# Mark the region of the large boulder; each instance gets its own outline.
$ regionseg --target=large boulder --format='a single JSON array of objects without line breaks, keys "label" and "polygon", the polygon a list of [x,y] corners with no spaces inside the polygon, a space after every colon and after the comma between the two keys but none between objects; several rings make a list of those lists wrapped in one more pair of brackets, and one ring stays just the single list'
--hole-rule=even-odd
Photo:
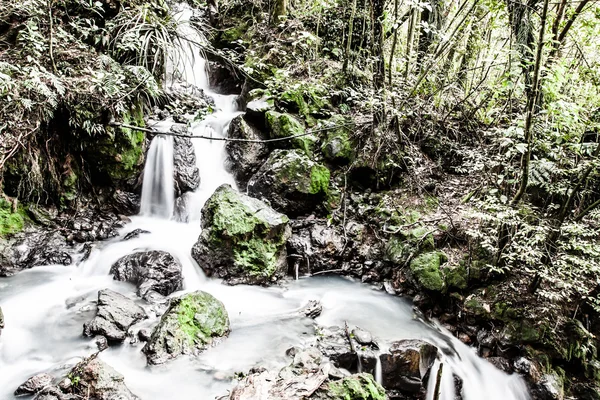
[{"label": "large boulder", "polygon": [[137,400],[140,399],[130,391],[125,384],[124,377],[110,366],[99,359],[94,354],[75,366],[68,375],[71,385],[62,390],[76,395],[80,398],[99,400]]},{"label": "large boulder", "polygon": [[230,329],[228,316],[223,304],[213,296],[205,292],[197,291],[171,300],[171,304],[153,331],[149,340],[143,349],[149,364],[160,364],[184,354],[198,354],[210,346],[216,344],[218,339],[229,334]]},{"label": "large boulder", "polygon": [[101,335],[110,341],[123,341],[126,337],[128,330],[132,325],[146,317],[144,310],[132,300],[118,293],[108,289],[98,291],[98,312],[94,319],[84,324],[84,334],[87,336]]},{"label": "large boulder", "polygon": [[305,215],[313,212],[322,205],[328,194],[330,178],[330,171],[324,166],[313,161],[299,150],[274,150],[268,159],[248,183],[248,193],[255,197],[268,199],[274,208],[293,217]]},{"label": "large boulder", "polygon": [[402,340],[392,343],[388,351],[380,355],[382,374],[382,382],[384,387],[389,390],[399,390],[416,393],[420,391],[424,384],[423,380],[427,375],[435,360],[438,351],[436,347],[428,343],[421,340]]},{"label": "large boulder", "polygon": [[174,186],[176,196],[179,196],[186,192],[196,190],[200,184],[200,173],[196,163],[196,154],[191,139],[186,137],[176,137],[174,139],[174,165]]},{"label": "large boulder", "polygon": [[[236,141],[228,141],[226,145],[226,150],[228,154],[228,166],[240,187],[244,187],[250,178],[260,167],[268,154],[268,146],[264,143]],[[250,124],[241,116],[238,116],[231,121],[229,126],[228,137],[233,139],[256,140],[264,140],[263,136],[257,128]]]},{"label": "large boulder", "polygon": [[127,281],[137,285],[137,291],[138,295],[145,299],[150,297],[153,292],[166,296],[182,288],[183,284],[182,267],[179,261],[167,252],[154,250],[134,253],[123,257],[116,261],[110,269],[110,273],[114,275],[114,280]]},{"label": "large boulder", "polygon": [[286,216],[275,211],[263,202],[238,192],[227,185],[221,185],[206,203],[202,211],[202,232],[197,242],[192,249],[192,255],[207,275],[224,279],[229,283],[264,284],[277,279],[286,273],[287,265],[285,244],[291,233]]},{"label": "large boulder", "polygon": [[442,251],[434,251],[419,255],[411,260],[409,267],[413,277],[419,286],[429,290],[439,292],[444,291],[446,287],[443,272],[440,266],[449,259],[447,257]]}]

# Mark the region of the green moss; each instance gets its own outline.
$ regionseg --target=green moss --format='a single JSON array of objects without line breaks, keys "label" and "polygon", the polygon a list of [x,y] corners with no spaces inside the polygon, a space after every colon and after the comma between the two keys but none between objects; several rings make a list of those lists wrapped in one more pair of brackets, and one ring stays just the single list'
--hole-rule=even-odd
[{"label": "green moss", "polygon": [[322,165],[316,164],[311,169],[311,173],[310,194],[317,194],[322,193],[326,195],[328,193],[330,178],[330,173],[329,169]]},{"label": "green moss", "polygon": [[174,317],[176,316],[178,325],[177,329],[182,332],[189,345],[199,345],[203,346],[211,343],[213,337],[219,337],[229,333],[229,322],[227,314],[222,303],[208,293],[202,292],[196,292],[183,296],[175,301],[175,306],[171,309]]},{"label": "green moss", "polygon": [[490,315],[490,311],[488,306],[479,298],[473,297],[466,300],[464,304],[465,311],[476,316],[482,317]]},{"label": "green moss", "polygon": [[21,205],[18,206],[16,212],[13,213],[12,206],[9,202],[4,199],[0,198],[0,236],[2,237],[13,234],[17,233],[23,230],[25,223],[28,219],[26,212]]},{"label": "green moss", "polygon": [[268,241],[253,238],[249,240],[241,243],[240,242],[238,247],[234,249],[234,257],[235,263],[245,269],[251,275],[256,276],[258,275],[266,277],[272,276],[277,271],[277,255],[279,251],[278,245]]},{"label": "green moss", "polygon": [[[265,119],[266,125],[269,129],[271,138],[280,138],[301,135],[306,133],[304,126],[295,118],[288,114],[284,114],[270,110],[265,115]],[[290,140],[293,147],[304,151],[307,155],[312,156],[317,139],[312,135],[307,135],[305,136],[297,137]]]},{"label": "green moss", "polygon": [[352,161],[355,157],[355,153],[354,148],[348,136],[347,129],[343,128],[338,128],[328,132],[326,139],[322,145],[321,150],[326,158],[331,161],[341,164],[346,164]]},{"label": "green moss", "polygon": [[327,398],[333,400],[386,400],[386,395],[385,390],[374,379],[372,375],[364,373],[360,374],[349,376],[337,381],[330,382],[327,387],[326,392]]},{"label": "green moss", "polygon": [[445,280],[447,286],[459,289],[464,289],[468,286],[467,273],[466,269],[463,265],[459,265],[452,268],[448,268],[444,269]]},{"label": "green moss", "polygon": [[426,251],[432,251],[435,247],[434,238],[430,231],[425,227],[416,227],[414,229],[400,232],[397,236],[393,236],[388,243],[386,247],[386,259],[391,262],[401,265],[405,264],[410,257],[415,257],[420,253]]},{"label": "green moss", "polygon": [[305,82],[301,84],[297,84],[290,88],[287,88],[279,97],[279,104],[291,112],[296,113],[303,117],[303,118],[310,127],[316,122],[314,116],[330,106],[326,98],[326,94],[323,90]]},{"label": "green moss", "polygon": [[237,40],[241,39],[248,29],[248,24],[240,22],[237,26],[230,27],[223,31],[221,35],[221,40],[225,42],[233,42]]},{"label": "green moss", "polygon": [[434,251],[432,252],[422,254],[414,258],[410,263],[410,269],[415,279],[420,285],[429,290],[441,292],[445,289],[445,285],[440,266],[447,261],[447,256],[442,252]]}]

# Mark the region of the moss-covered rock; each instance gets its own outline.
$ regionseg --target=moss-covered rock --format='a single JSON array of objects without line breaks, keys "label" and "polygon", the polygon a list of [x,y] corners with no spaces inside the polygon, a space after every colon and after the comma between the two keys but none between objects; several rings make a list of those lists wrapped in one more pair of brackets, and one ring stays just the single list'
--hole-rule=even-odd
[{"label": "moss-covered rock", "polygon": [[225,279],[230,283],[262,284],[275,280],[287,271],[287,254],[285,244],[291,233],[286,216],[277,212],[261,201],[239,193],[227,185],[221,185],[207,202],[202,211],[202,222],[203,230],[196,244],[192,250],[192,255],[207,274]]},{"label": "moss-covered rock", "polygon": [[417,227],[410,230],[401,231],[390,239],[387,244],[385,250],[385,256],[386,260],[399,265],[403,265],[410,259],[415,257],[422,252],[428,251],[432,251],[435,247],[433,235],[426,227]]},{"label": "moss-covered rock", "polygon": [[[281,138],[293,136],[302,135],[306,133],[304,126],[295,118],[289,114],[283,114],[272,110],[265,113],[265,122],[271,138]],[[297,137],[290,140],[292,146],[305,152],[309,156],[313,154],[314,149],[317,139],[314,135],[304,135],[306,136]],[[282,146],[286,144],[285,142],[281,142]]]},{"label": "moss-covered rock", "polygon": [[251,196],[267,198],[275,209],[294,217],[313,212],[325,202],[329,191],[330,173],[326,167],[313,161],[299,150],[274,150],[268,159],[251,179],[248,184],[248,191]]},{"label": "moss-covered rock", "polygon": [[230,330],[228,315],[223,304],[213,296],[205,292],[197,291],[172,300],[168,309],[162,317],[158,325],[154,328],[150,340],[143,349],[150,364],[160,364],[184,354],[197,354],[215,343],[217,339],[229,334]]},{"label": "moss-covered rock", "polygon": [[338,164],[348,164],[354,159],[355,155],[354,147],[349,139],[348,130],[343,127],[339,127],[328,131],[327,136],[321,147],[321,150],[326,159],[327,159]]},{"label": "moss-covered rock", "polygon": [[418,284],[426,289],[433,291],[440,292],[445,290],[445,285],[443,273],[440,267],[443,263],[447,261],[447,257],[443,252],[437,251],[431,251],[433,252],[424,253],[414,258],[410,263],[410,270],[415,280]]},{"label": "moss-covered rock", "polygon": [[332,381],[320,388],[310,399],[327,400],[386,400],[387,398],[385,391],[382,386],[375,381],[372,375],[366,373],[362,373],[349,376],[337,381]]},{"label": "moss-covered rock", "polygon": [[25,224],[28,219],[26,212],[20,204],[13,213],[13,205],[4,199],[0,198],[0,237],[3,237],[20,232],[24,227]]}]

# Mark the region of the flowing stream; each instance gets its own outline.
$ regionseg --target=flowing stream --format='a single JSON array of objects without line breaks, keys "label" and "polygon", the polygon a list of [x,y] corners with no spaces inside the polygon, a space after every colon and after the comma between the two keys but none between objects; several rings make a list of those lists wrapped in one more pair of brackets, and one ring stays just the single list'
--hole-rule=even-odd
[{"label": "flowing stream", "polygon": [[[134,298],[135,288],[130,284],[114,281],[109,274],[110,266],[121,257],[136,251],[154,249],[169,251],[183,263],[184,290],[172,295],[201,289],[212,294],[224,303],[231,321],[231,335],[196,359],[184,357],[160,366],[148,367],[141,351],[142,343],[125,342],[100,353],[101,358],[125,376],[127,386],[143,400],[182,399],[212,399],[227,392],[235,383],[231,377],[236,372],[245,372],[255,366],[277,369],[289,363],[284,351],[292,346],[306,344],[314,334],[313,320],[298,317],[296,312],[310,300],[320,300],[324,312],[315,321],[320,325],[342,325],[359,326],[370,331],[384,350],[387,343],[404,338],[424,339],[444,350],[430,376],[436,376],[437,367],[443,362],[440,400],[455,400],[453,373],[463,379],[463,400],[528,400],[529,396],[522,380],[499,371],[443,329],[415,319],[410,301],[374,290],[368,286],[338,277],[317,277],[292,280],[284,287],[226,286],[215,280],[207,279],[189,253],[200,232],[200,212],[204,203],[219,185],[227,183],[235,187],[234,180],[224,167],[225,154],[223,141],[193,140],[202,182],[189,204],[189,223],[180,223],[171,219],[174,205],[172,174],[172,139],[157,136],[151,144],[145,168],[141,213],[122,229],[120,237],[98,244],[85,262],[76,261],[69,267],[53,265],[33,268],[0,281],[0,303],[4,311],[6,327],[0,337],[0,399],[12,399],[14,390],[29,377],[41,372],[47,372],[57,377],[64,375],[80,358],[96,352],[94,340],[82,336],[82,324],[94,317],[98,290],[109,288]],[[210,91],[204,62],[197,48],[191,46],[184,48],[185,67],[182,74],[187,82],[201,88],[215,100],[216,112],[191,128],[194,134],[218,137],[226,135],[229,122],[237,115],[235,96],[223,96]],[[137,328],[151,326],[159,319],[151,306],[139,300],[151,318],[138,324]],[[121,241],[122,236],[138,227],[151,232],[127,241]],[[428,400],[434,399],[435,378],[429,380]],[[196,35],[192,29],[183,28],[184,35]],[[375,375],[381,373],[379,364]],[[183,12],[182,19],[190,17]]]}]

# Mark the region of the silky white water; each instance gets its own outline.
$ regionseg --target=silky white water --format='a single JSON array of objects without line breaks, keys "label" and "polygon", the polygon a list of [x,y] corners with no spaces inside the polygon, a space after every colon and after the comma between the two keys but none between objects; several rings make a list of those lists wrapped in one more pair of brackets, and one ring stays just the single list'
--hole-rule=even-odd
[{"label": "silky white water", "polygon": [[[231,335],[222,342],[194,359],[184,357],[160,366],[148,367],[139,343],[126,343],[101,352],[100,357],[124,375],[127,386],[143,400],[184,399],[212,399],[227,392],[235,383],[231,377],[236,372],[246,372],[252,367],[281,368],[289,362],[284,352],[290,347],[309,343],[314,336],[313,320],[298,316],[297,311],[310,300],[319,300],[324,310],[315,323],[326,326],[347,323],[370,331],[384,350],[391,341],[407,338],[426,339],[447,352],[437,360],[431,375],[435,376],[440,363],[444,363],[440,400],[454,400],[453,373],[463,379],[463,399],[468,400],[528,400],[524,383],[517,376],[508,376],[477,356],[474,351],[437,326],[422,322],[414,317],[411,304],[407,301],[340,277],[318,277],[290,280],[285,287],[226,286],[215,280],[207,279],[189,253],[200,232],[200,212],[203,204],[220,184],[236,184],[224,166],[225,154],[223,141],[193,140],[202,182],[189,204],[190,223],[181,223],[173,221],[172,144],[168,139],[157,136],[152,143],[145,165],[142,210],[121,232],[120,237],[98,244],[85,262],[76,262],[70,266],[46,266],[24,271],[13,277],[0,280],[0,304],[4,312],[6,326],[0,337],[0,399],[12,399],[15,388],[33,374],[47,372],[58,378],[64,375],[74,363],[97,350],[93,340],[82,336],[82,325],[94,316],[98,290],[109,288],[135,299],[135,286],[115,281],[109,274],[110,266],[121,257],[130,253],[150,249],[167,250],[183,264],[184,290],[172,296],[199,289],[212,294],[225,304],[231,323]],[[214,97],[216,112],[191,128],[194,134],[218,137],[226,136],[228,123],[237,115],[235,96],[217,95],[209,90],[205,63],[196,47],[185,47],[183,75],[189,85],[194,85]],[[150,317],[133,328],[152,326],[159,319],[152,306],[139,301]],[[138,227],[151,232],[127,241],[121,241],[122,236]],[[434,379],[430,379],[428,399],[433,399]],[[182,34],[195,35],[194,31],[184,28]],[[189,20],[189,13],[183,12],[181,20]]]}]

